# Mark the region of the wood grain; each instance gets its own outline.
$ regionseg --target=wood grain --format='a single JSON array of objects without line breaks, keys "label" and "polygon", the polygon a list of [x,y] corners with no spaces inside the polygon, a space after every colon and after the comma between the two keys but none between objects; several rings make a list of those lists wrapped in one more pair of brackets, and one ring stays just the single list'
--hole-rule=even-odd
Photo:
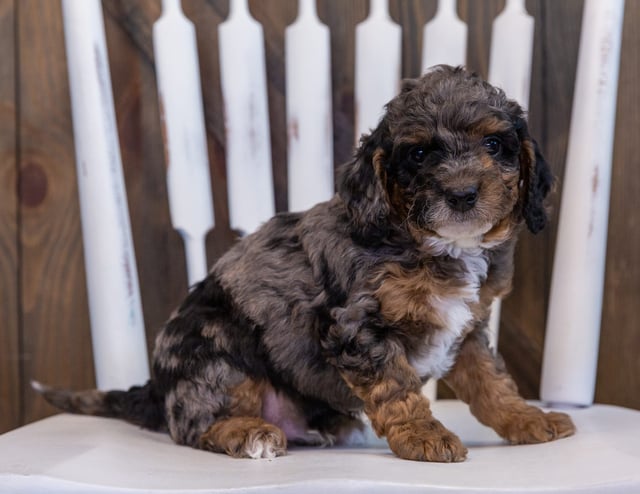
[{"label": "wood grain", "polygon": [[281,1],[276,10],[270,3],[259,0],[253,0],[250,4],[252,16],[263,25],[265,40],[265,48],[271,136],[271,144],[276,207],[276,211],[284,211],[288,210],[287,185],[288,176],[287,169],[287,138],[285,93],[286,95],[284,48],[284,33],[287,26],[294,22],[298,14],[297,1],[293,0]]},{"label": "wood grain", "polygon": [[18,305],[18,274],[19,264],[17,236],[18,230],[16,139],[15,70],[15,34],[14,27],[15,15],[14,2],[10,0],[0,0],[0,79],[0,301],[0,400],[0,434],[20,425],[22,411],[20,387],[21,386]]},{"label": "wood grain", "polygon": [[407,2],[403,0],[390,0],[389,5],[390,15],[394,21],[401,25],[402,31],[402,67],[401,72],[403,78],[413,78],[418,77],[421,73],[422,56],[421,52],[421,48],[423,44],[423,33],[424,25],[435,16],[437,8],[437,0],[432,0]]},{"label": "wood grain", "polygon": [[30,378],[80,389],[94,386],[93,368],[83,261],[68,88],[60,4],[46,0],[24,0],[19,3],[18,18],[19,87],[19,113],[18,130],[20,134],[21,253],[22,342],[23,366],[24,420],[29,421],[54,412],[52,408],[27,387]]},{"label": "wood grain", "polygon": [[[0,0],[0,207],[0,287],[2,291],[0,347],[0,430],[53,413],[25,385],[31,377],[78,389],[94,385],[65,56],[59,3],[48,0]],[[160,12],[159,0],[105,0],[103,4],[117,117],[149,346],[158,328],[187,291],[182,242],[170,225],[150,29]],[[634,147],[640,122],[637,50],[640,44],[632,22],[640,16],[638,1],[628,1],[626,10],[610,214],[609,249],[596,400],[640,409],[640,326],[635,310],[640,289],[640,207],[640,179]],[[536,22],[529,125],[558,177],[562,181],[575,74],[583,0],[527,0],[527,8]],[[524,234],[517,252],[514,291],[503,303],[500,349],[524,395],[537,398],[560,188],[551,199],[553,209],[551,226],[538,236]],[[228,0],[194,0],[182,2],[186,14],[196,24],[216,221],[207,243],[211,264],[236,240],[228,226],[224,117],[219,79],[217,26],[228,15]],[[331,30],[332,81],[334,93],[334,158],[337,165],[351,157],[353,138],[354,27],[368,15],[369,1],[318,0],[318,15]],[[297,0],[250,0],[251,13],[264,27],[277,210],[286,210],[286,149],[284,65],[284,29],[297,15]],[[403,27],[403,77],[416,77],[420,72],[422,29],[435,13],[437,0],[390,0],[391,17]],[[469,23],[468,66],[486,76],[492,23],[505,0],[458,1],[458,14]],[[21,190],[19,203],[13,187],[18,166]],[[19,67],[17,92],[13,83],[13,66]],[[13,43],[13,19],[17,24],[17,43]]]},{"label": "wood grain", "polygon": [[620,72],[610,207],[607,263],[601,340],[595,400],[640,409],[640,317],[637,309],[640,291],[640,202],[640,170],[638,166],[638,152],[635,148],[640,128],[640,91],[638,84],[640,73],[640,62],[637,54],[640,38],[636,23],[640,16],[640,1],[626,1]]},{"label": "wood grain", "polygon": [[354,0],[338,3],[325,0],[318,0],[318,17],[330,28],[331,44],[332,83],[333,99],[334,164],[337,166],[351,159],[353,155],[355,102],[354,90],[355,64],[355,30],[356,24],[364,20],[368,12],[366,3],[362,0]]},{"label": "wood grain", "polygon": [[478,2],[473,0],[460,0],[459,5],[459,15],[462,20],[468,24],[467,65],[470,69],[476,72],[485,78],[488,76],[489,57],[492,29],[492,25],[495,18],[503,9],[505,4],[505,0],[486,0],[482,2]]}]

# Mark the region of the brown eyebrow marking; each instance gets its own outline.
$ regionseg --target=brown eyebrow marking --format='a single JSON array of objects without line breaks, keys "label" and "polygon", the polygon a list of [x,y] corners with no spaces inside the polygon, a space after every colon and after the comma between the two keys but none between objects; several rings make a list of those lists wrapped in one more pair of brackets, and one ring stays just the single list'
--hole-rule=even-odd
[{"label": "brown eyebrow marking", "polygon": [[479,120],[473,123],[468,129],[472,137],[482,137],[492,135],[498,135],[507,134],[513,132],[513,126],[511,122],[495,116],[491,116]]}]

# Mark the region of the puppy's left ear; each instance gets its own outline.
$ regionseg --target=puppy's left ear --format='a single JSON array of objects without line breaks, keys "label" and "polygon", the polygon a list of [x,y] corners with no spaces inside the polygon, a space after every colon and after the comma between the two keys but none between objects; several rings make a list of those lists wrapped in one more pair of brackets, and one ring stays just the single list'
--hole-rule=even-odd
[{"label": "puppy's left ear", "polygon": [[546,226],[548,219],[544,201],[553,186],[554,179],[549,165],[543,156],[536,141],[529,136],[526,127],[526,123],[523,122],[521,151],[520,155],[521,173],[522,215],[530,231],[535,234],[539,232]]}]

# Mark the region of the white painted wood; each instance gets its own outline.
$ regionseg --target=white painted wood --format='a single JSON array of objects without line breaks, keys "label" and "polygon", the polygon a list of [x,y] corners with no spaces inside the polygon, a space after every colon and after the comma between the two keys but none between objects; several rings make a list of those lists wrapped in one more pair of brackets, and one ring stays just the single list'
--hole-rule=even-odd
[{"label": "white painted wood", "polygon": [[292,446],[287,456],[271,460],[240,460],[217,454],[174,445],[166,434],[149,432],[121,421],[94,417],[62,415],[49,418],[0,436],[0,492],[13,494],[36,493],[112,493],[126,494],[160,492],[165,494],[206,493],[279,493],[283,494],[334,493],[408,494],[429,493],[525,493],[637,494],[640,490],[640,411],[602,405],[569,411],[579,431],[575,436],[550,443],[525,446],[511,446],[502,442],[493,431],[479,424],[470,414],[467,406],[458,401],[440,400],[432,406],[435,414],[470,447],[467,461],[455,464],[424,463],[402,460],[393,456],[384,443],[366,435],[364,448],[304,448]]},{"label": "white painted wood", "polygon": [[422,66],[423,73],[430,67],[439,64],[447,64],[455,66],[466,64],[467,25],[459,19],[456,12],[457,4],[456,0],[439,0],[437,12],[433,19],[426,24],[423,31]]},{"label": "white painted wood", "polygon": [[189,285],[193,285],[204,278],[208,272],[205,245],[206,234],[214,225],[214,219],[201,87],[195,30],[193,25],[182,13],[179,0],[162,0],[162,15],[153,26],[153,36],[156,71],[164,140],[167,171],[167,184],[172,225],[181,235],[184,241]]},{"label": "white painted wood", "polygon": [[437,398],[437,379],[431,378],[426,382],[422,388],[422,392],[429,400],[432,404]]},{"label": "white painted wood", "polygon": [[529,104],[534,35],[534,18],[527,13],[525,6],[525,0],[507,0],[506,7],[495,19],[493,25],[488,78],[491,83],[503,89],[509,98],[514,99],[527,110]]},{"label": "white painted wood", "polygon": [[147,351],[138,280],[121,160],[106,47],[102,9],[99,0],[63,0],[62,7],[71,98],[77,171],[92,339],[97,385],[101,389],[124,388],[145,382],[149,376]]},{"label": "white painted wood", "polygon": [[[493,25],[488,79],[494,85],[503,89],[509,98],[514,99],[526,110],[529,105],[534,35],[534,18],[527,13],[524,0],[507,0],[506,8],[495,19]],[[490,344],[495,351],[498,346],[499,328],[501,309],[501,300],[496,298],[492,306],[489,327]]]},{"label": "white painted wood", "polygon": [[362,135],[367,134],[376,127],[384,112],[384,106],[398,93],[401,74],[401,27],[391,20],[388,11],[388,0],[371,0],[369,16],[356,26],[355,95],[355,138],[357,144]]},{"label": "white painted wood", "polygon": [[542,370],[541,395],[546,402],[589,405],[593,402],[595,383],[604,281],[611,172],[624,0],[586,0],[584,10],[573,107],[559,221]]},{"label": "white painted wood", "polygon": [[500,324],[501,310],[502,302],[501,298],[497,297],[493,300],[488,326],[489,345],[492,350],[494,354],[498,352],[498,343]]},{"label": "white painted wood", "polygon": [[330,30],[317,18],[315,0],[298,0],[299,13],[296,21],[285,29],[286,102],[288,149],[288,202],[290,211],[300,211],[308,209],[317,203],[330,199],[334,193],[333,135],[330,49]]},{"label": "white painted wood", "polygon": [[261,25],[250,16],[247,0],[231,0],[229,18],[219,25],[219,46],[221,70],[221,85],[225,109],[227,178],[231,227],[243,233],[251,233],[263,222],[274,215],[275,209],[267,96],[265,58],[263,31]]}]

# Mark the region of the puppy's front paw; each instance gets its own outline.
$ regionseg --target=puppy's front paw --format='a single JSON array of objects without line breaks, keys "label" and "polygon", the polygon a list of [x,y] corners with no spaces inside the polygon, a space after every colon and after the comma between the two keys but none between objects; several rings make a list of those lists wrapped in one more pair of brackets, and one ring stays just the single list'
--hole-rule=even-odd
[{"label": "puppy's front paw", "polygon": [[508,421],[502,429],[498,433],[510,442],[514,444],[529,444],[546,442],[570,436],[575,433],[575,427],[571,419],[567,414],[558,412],[545,412],[535,407],[529,407],[523,412],[517,412],[510,416]]},{"label": "puppy's front paw", "polygon": [[391,449],[395,454],[404,459],[420,461],[443,462],[460,462],[466,459],[467,450],[457,436],[448,430],[437,420],[417,420],[393,426],[387,435],[388,442]]}]

